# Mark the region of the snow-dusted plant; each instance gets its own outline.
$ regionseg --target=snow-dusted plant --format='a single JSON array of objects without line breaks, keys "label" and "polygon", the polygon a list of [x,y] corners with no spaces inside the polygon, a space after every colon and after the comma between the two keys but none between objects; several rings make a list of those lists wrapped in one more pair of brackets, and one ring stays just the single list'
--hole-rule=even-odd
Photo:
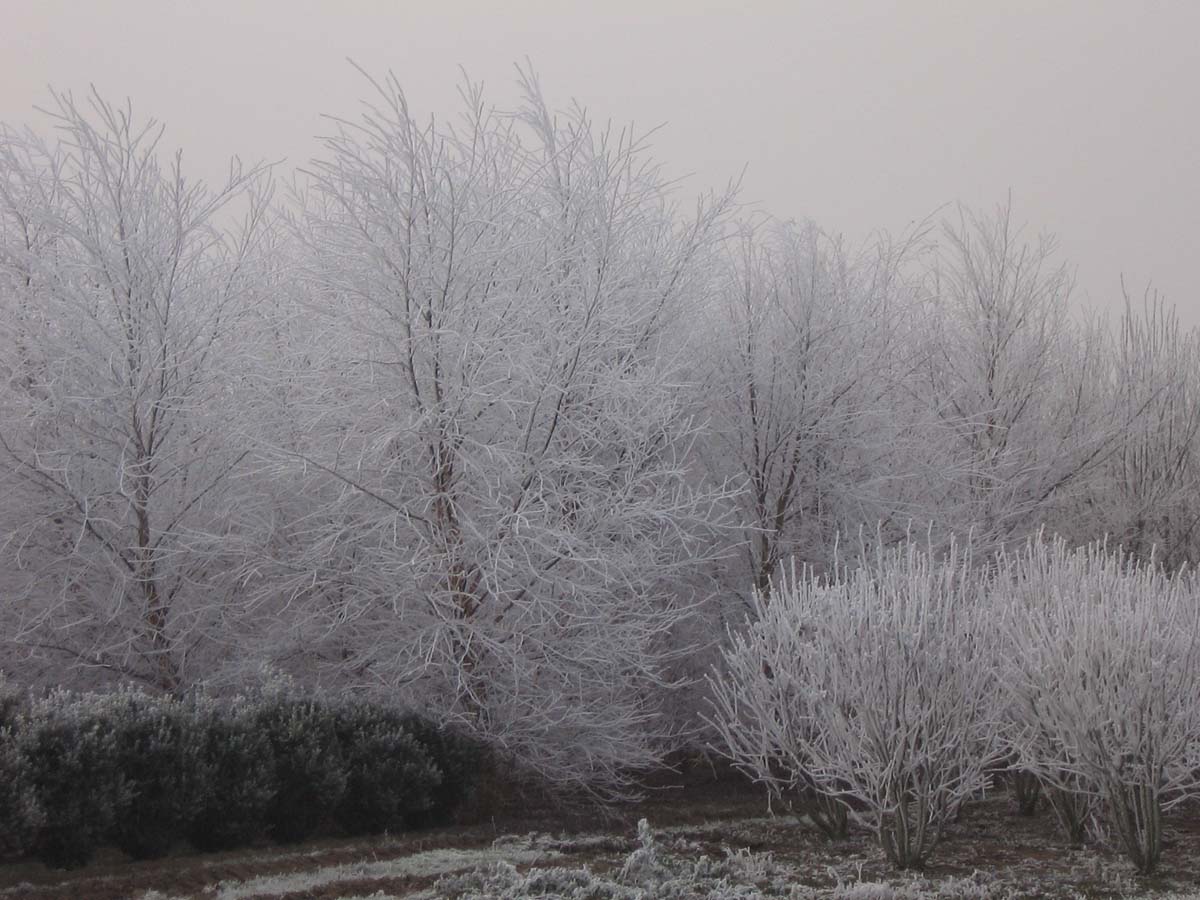
[{"label": "snow-dusted plant", "polygon": [[[618,870],[602,874],[593,873],[587,866],[572,868],[557,866],[532,868],[523,873],[505,859],[467,873],[449,875],[438,880],[433,891],[439,896],[455,897],[464,900],[516,900],[520,898],[551,897],[567,900],[762,900],[766,896],[801,896],[794,886],[785,886],[780,876],[785,872],[766,856],[725,848],[725,859],[715,859],[706,855],[695,856],[697,845],[680,842],[660,842],[646,819],[640,820],[637,827],[637,845]],[[769,894],[758,885],[770,881]]]},{"label": "snow-dusted plant", "polygon": [[1001,681],[1019,709],[1021,730],[1012,736],[1024,766],[1036,770],[1043,780],[1065,791],[1090,791],[1102,798],[1131,862],[1142,872],[1153,872],[1162,851],[1162,810],[1196,794],[1200,784],[1195,755],[1200,724],[1200,618],[1192,580],[1098,544],[1072,550],[1062,539],[1030,541],[1022,553],[1002,557],[998,588],[1009,596],[1002,615],[1005,665]]},{"label": "snow-dusted plant", "polygon": [[124,786],[121,801],[117,807],[109,837],[120,849],[137,859],[163,857],[183,836],[190,802],[184,789],[188,780],[187,769],[192,763],[187,752],[187,724],[185,708],[177,701],[126,687],[110,694],[94,696],[91,711],[110,735],[113,766]]},{"label": "snow-dusted plant", "polygon": [[1094,832],[1102,812],[1102,799],[1094,789],[1088,788],[1077,773],[1061,772],[1045,788],[1045,794],[1061,834],[1073,844],[1082,844],[1090,831]]},{"label": "snow-dusted plant", "polygon": [[187,837],[192,845],[202,851],[225,850],[249,844],[260,835],[279,788],[271,740],[257,718],[255,708],[244,697],[223,703],[200,694],[189,698],[187,708],[187,765],[184,793],[188,800]]},{"label": "snow-dusted plant", "polygon": [[345,794],[348,778],[346,762],[337,732],[334,712],[320,697],[300,694],[286,678],[269,681],[254,701],[254,719],[269,743],[275,766],[276,790],[266,811],[266,825],[274,840],[285,843],[299,842],[310,836],[337,808]]},{"label": "snow-dusted plant", "polygon": [[1101,467],[1137,414],[1136,408],[1117,409],[1110,401],[1106,334],[1093,323],[1074,321],[1071,315],[1072,276],[1051,234],[1031,235],[1017,218],[1010,198],[989,212],[962,208],[943,227],[927,278],[929,316],[922,331],[924,365],[912,386],[933,415],[927,449],[930,470],[941,474],[930,479],[928,501],[937,521],[959,534],[969,529],[978,552],[987,552],[1023,539],[1043,523],[1057,523],[1087,539],[1100,535],[1096,517],[1079,515],[1079,509]]},{"label": "snow-dusted plant", "polygon": [[[715,749],[730,759],[737,768],[768,789],[772,797],[796,805],[823,834],[832,839],[847,835],[849,808],[834,793],[826,793],[813,780],[808,746],[816,737],[817,724],[812,709],[814,697],[795,662],[811,652],[811,629],[798,620],[799,608],[786,602],[775,602],[769,596],[755,592],[755,618],[746,630],[732,631],[720,664],[708,677],[713,713],[705,718],[721,738]],[[793,570],[791,585],[812,577],[800,576]]]},{"label": "snow-dusted plant", "polygon": [[128,792],[115,761],[113,731],[96,711],[100,698],[93,694],[75,695],[65,691],[57,691],[34,702],[18,724],[18,746],[28,765],[29,778],[46,815],[34,849],[37,856],[53,868],[72,868],[85,865],[107,835]]},{"label": "snow-dusted plant", "polygon": [[[855,817],[874,830],[888,859],[899,868],[922,866],[962,802],[986,784],[986,771],[994,759],[1001,719],[996,707],[992,631],[980,583],[962,549],[953,545],[945,558],[936,558],[911,542],[877,553],[873,564],[828,579],[805,571],[779,581],[770,595],[756,595],[757,625],[725,651],[725,662],[736,675],[715,674],[718,716],[734,757],[765,780],[775,759],[782,756],[804,772],[818,788],[850,803]],[[781,725],[758,725],[757,740],[738,736],[744,721],[778,719]]]},{"label": "snow-dusted plant", "polygon": [[31,768],[10,728],[0,725],[0,856],[20,855],[31,847],[38,829],[44,821],[44,812],[38,800],[31,777]]},{"label": "snow-dusted plant", "polygon": [[[999,747],[1001,758],[997,760],[1001,770],[1005,772],[1008,789],[1018,816],[1034,816],[1040,801],[1049,806],[1062,836],[1074,844],[1081,844],[1089,825],[1095,822],[1098,806],[1096,795],[1082,787],[1079,774],[1063,771],[1044,778],[1045,768],[1028,764],[1028,760],[1044,758],[1047,754],[1032,749],[1035,743],[1021,706],[1006,693],[1002,699],[1005,723]],[[1003,582],[1001,578],[998,591],[1003,595]]]},{"label": "snow-dusted plant", "polygon": [[335,730],[340,744],[346,771],[346,790],[334,812],[335,819],[346,834],[367,834],[400,830],[410,823],[410,818],[427,814],[434,806],[435,791],[442,784],[443,774],[434,763],[429,752],[404,726],[404,717],[397,710],[360,703],[343,703],[332,710]]},{"label": "snow-dusted plant", "polygon": [[430,793],[431,805],[425,809],[410,809],[406,817],[407,825],[418,828],[450,824],[474,804],[478,806],[484,785],[495,773],[495,756],[484,743],[460,730],[450,727],[439,727],[433,720],[414,712],[408,712],[401,717],[400,722],[406,734],[410,735],[424,751],[440,776]]},{"label": "snow-dusted plant", "polygon": [[913,480],[887,478],[913,421],[897,389],[913,365],[914,342],[909,338],[913,292],[904,272],[925,243],[921,228],[895,241],[883,237],[856,249],[813,224],[765,220],[744,223],[728,246],[708,318],[696,317],[704,325],[703,406],[709,425],[699,450],[711,478],[737,480],[746,488],[734,498],[741,531],[738,557],[727,568],[740,579],[728,588],[741,593],[744,583],[764,592],[782,562],[792,557],[819,568],[832,563],[838,533],[889,515],[895,503],[913,500],[903,494]]},{"label": "snow-dusted plant", "polygon": [[1125,424],[1096,484],[1089,510],[1132,557],[1146,560],[1150,555],[1169,568],[1200,560],[1200,531],[1196,527],[1197,498],[1200,493],[1200,330],[1182,328],[1174,308],[1149,290],[1140,309],[1126,296],[1126,309],[1114,334],[1109,389],[1115,418]]},{"label": "snow-dusted plant", "polygon": [[1030,764],[1031,760],[1043,760],[1052,755],[1046,748],[1038,749],[1038,744],[1045,736],[1035,737],[1028,728],[1028,716],[1023,714],[1021,706],[1010,701],[1005,706],[1004,719],[998,764],[1006,774],[1007,786],[1017,814],[1026,817],[1035,815],[1040,802],[1050,808],[1061,835],[1073,844],[1082,844],[1089,829],[1095,825],[1100,809],[1099,794],[1085,786],[1083,778],[1076,772],[1061,770],[1052,773],[1043,765]]}]

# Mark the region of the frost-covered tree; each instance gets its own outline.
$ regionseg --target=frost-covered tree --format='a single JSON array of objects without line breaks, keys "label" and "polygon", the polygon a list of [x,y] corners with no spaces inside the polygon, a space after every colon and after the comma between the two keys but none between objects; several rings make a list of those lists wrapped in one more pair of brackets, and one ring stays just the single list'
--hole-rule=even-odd
[{"label": "frost-covered tree", "polygon": [[938,439],[930,443],[930,467],[944,474],[932,484],[930,504],[950,533],[971,533],[980,548],[1021,539],[1046,523],[1067,525],[1063,512],[1110,453],[1125,421],[1115,420],[1106,399],[1102,330],[1072,321],[1068,304],[1073,281],[1065,265],[1056,261],[1054,239],[1044,235],[1031,242],[1023,237],[1008,203],[988,215],[961,210],[958,221],[945,224],[935,265],[929,270],[930,315],[925,326],[927,365],[914,387],[937,415]]},{"label": "frost-covered tree", "polygon": [[523,78],[525,104],[513,116],[493,112],[475,87],[464,88],[462,117],[453,123],[419,121],[393,78],[376,84],[374,101],[356,121],[341,121],[310,169],[295,227],[306,256],[303,288],[307,312],[321,323],[319,338],[290,365],[304,422],[292,444],[277,446],[279,471],[306,500],[307,514],[292,522],[273,598],[293,626],[290,644],[347,683],[423,699],[442,718],[458,720],[558,783],[620,793],[631,770],[657,759],[665,665],[675,651],[670,635],[695,599],[677,590],[706,559],[725,492],[694,485],[688,455],[699,429],[678,383],[678,351],[664,339],[687,301],[705,289],[702,265],[729,204],[724,196],[702,201],[690,216],[677,211],[668,183],[634,132],[598,128],[581,108],[552,115],[531,76]]},{"label": "frost-covered tree", "polygon": [[[160,149],[161,127],[92,95],[81,103],[68,94],[54,94],[50,116],[59,136],[55,142],[5,127],[0,134],[0,590],[7,652],[43,659],[54,679],[74,668],[102,669],[173,691],[194,675],[188,660],[210,645],[236,587],[234,576],[251,548],[245,494],[236,482],[249,448],[235,439],[239,358],[246,346],[239,319],[268,192],[260,189],[260,171],[233,166],[227,183],[214,191],[185,177],[179,154],[164,163]],[[229,229],[219,223],[233,201],[245,201],[243,225]]]},{"label": "frost-covered tree", "polygon": [[744,226],[729,242],[728,262],[718,274],[718,291],[708,317],[703,402],[710,425],[701,451],[712,478],[740,483],[735,503],[743,546],[735,591],[747,585],[764,592],[782,562],[793,557],[818,569],[831,564],[838,536],[895,520],[901,536],[913,512],[909,505],[911,483],[891,477],[902,456],[896,451],[913,437],[909,404],[899,389],[914,364],[910,327],[913,296],[904,266],[920,250],[923,234],[920,230],[895,243],[882,239],[854,254],[813,224],[765,223]]},{"label": "frost-covered tree", "polygon": [[1111,394],[1115,420],[1125,423],[1089,496],[1087,512],[1133,556],[1146,560],[1152,555],[1169,570],[1196,561],[1200,548],[1200,366],[1200,330],[1182,331],[1176,313],[1161,298],[1151,295],[1139,311],[1127,300],[1112,353]]},{"label": "frost-covered tree", "polygon": [[806,571],[778,583],[771,594],[756,593],[757,621],[724,651],[724,665],[714,674],[715,722],[727,739],[727,750],[741,766],[769,780],[777,760],[810,780],[820,791],[845,801],[856,818],[875,831],[888,859],[899,868],[922,867],[962,803],[986,783],[986,769],[996,758],[1001,719],[996,693],[993,629],[979,579],[965,554],[953,545],[943,560],[907,543],[876,552],[875,564],[825,577]]},{"label": "frost-covered tree", "polygon": [[1013,736],[1023,764],[1059,790],[1091,792],[1101,799],[1131,861],[1142,873],[1154,871],[1162,850],[1162,811],[1196,794],[1200,784],[1195,753],[1200,730],[1200,617],[1195,603],[1195,580],[1164,572],[1151,561],[1142,563],[1097,543],[1074,551],[1062,539],[1031,541],[1023,552],[1002,558],[997,590],[1009,599],[1004,608],[1000,682],[1016,707],[1020,729]]}]

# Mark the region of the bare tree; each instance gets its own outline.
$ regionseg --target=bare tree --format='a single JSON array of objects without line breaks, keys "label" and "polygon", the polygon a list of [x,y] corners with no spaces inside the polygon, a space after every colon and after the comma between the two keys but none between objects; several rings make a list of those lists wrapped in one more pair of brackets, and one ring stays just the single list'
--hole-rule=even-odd
[{"label": "bare tree", "polygon": [[896,244],[883,239],[854,255],[811,223],[801,226],[768,222],[744,226],[731,241],[731,252],[707,326],[708,338],[703,403],[709,418],[709,434],[701,448],[710,474],[718,480],[736,480],[745,488],[736,497],[736,516],[743,527],[744,583],[763,593],[782,562],[792,557],[819,568],[831,565],[838,536],[898,517],[901,536],[907,524],[906,483],[894,477],[898,446],[908,440],[912,418],[902,415],[900,385],[914,368],[910,333],[912,297],[903,266],[919,251],[924,233],[919,229]]},{"label": "bare tree", "polygon": [[[260,171],[233,166],[227,183],[214,192],[185,178],[178,154],[165,166],[160,161],[161,126],[135,120],[130,109],[112,106],[93,93],[82,105],[69,94],[53,94],[52,120],[60,135],[56,143],[6,128],[0,136],[0,537],[5,592],[6,652],[29,651],[56,667],[97,667],[174,691],[188,676],[188,658],[213,634],[209,626],[236,587],[229,578],[249,546],[233,482],[248,451],[230,438],[240,341],[238,315],[250,280],[248,270],[269,192],[258,189]],[[244,227],[223,230],[217,220],[232,200],[246,198]]]},{"label": "bare tree", "polygon": [[1112,451],[1124,422],[1114,421],[1104,395],[1106,358],[1100,329],[1071,321],[1068,304],[1072,283],[1066,266],[1054,262],[1055,242],[1044,236],[1028,244],[1013,221],[1011,202],[984,216],[960,210],[959,222],[945,225],[941,251],[929,277],[933,309],[926,327],[928,347],[924,384],[916,387],[940,420],[939,441],[930,449],[944,475],[934,505],[949,533],[971,533],[980,548],[1022,538],[1045,523],[1068,525],[1062,512]]},{"label": "bare tree", "polygon": [[1146,560],[1152,555],[1170,571],[1196,559],[1200,548],[1200,406],[1200,331],[1182,332],[1174,310],[1157,296],[1147,296],[1140,312],[1127,297],[1113,356],[1111,396],[1116,420],[1126,422],[1091,496],[1088,511],[1135,557]]},{"label": "bare tree", "polygon": [[456,124],[418,123],[394,78],[375,83],[375,101],[357,122],[336,120],[323,157],[312,164],[296,230],[308,254],[304,289],[323,326],[301,403],[307,424],[295,445],[279,446],[280,471],[309,498],[309,514],[289,526],[296,539],[280,561],[281,597],[296,624],[292,640],[343,681],[428,702],[437,714],[464,723],[557,782],[610,794],[625,790],[631,770],[657,759],[665,665],[677,651],[669,636],[696,598],[678,594],[678,584],[706,559],[725,492],[694,487],[688,453],[701,425],[689,416],[666,332],[688,294],[703,287],[702,264],[729,204],[725,196],[702,201],[690,218],[677,213],[666,182],[634,132],[597,128],[581,108],[552,115],[531,76],[524,76],[525,103],[514,116],[490,111],[476,87],[463,88],[463,116]]}]

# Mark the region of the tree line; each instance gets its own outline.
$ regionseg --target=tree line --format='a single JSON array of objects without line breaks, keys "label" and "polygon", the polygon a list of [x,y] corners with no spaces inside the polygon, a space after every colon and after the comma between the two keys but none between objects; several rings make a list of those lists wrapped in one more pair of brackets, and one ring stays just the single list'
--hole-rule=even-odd
[{"label": "tree line", "polygon": [[291,173],[235,162],[219,186],[191,180],[180,155],[164,152],[163,126],[96,95],[51,94],[49,134],[4,125],[0,152],[0,667],[21,684],[140,684],[166,693],[244,687],[266,662],[306,683],[382,697],[462,725],[554,782],[616,797],[696,723],[697,682],[730,628],[752,619],[784,563],[832,573],[853,546],[867,559],[917,533],[939,554],[967,535],[980,559],[1044,528],[1077,545],[1104,536],[1170,571],[1197,557],[1200,339],[1156,296],[1130,302],[1115,324],[1073,313],[1070,272],[1050,238],[1028,234],[1008,203],[852,245],[812,223],[773,218],[739,206],[736,187],[691,199],[652,156],[647,134],[595,122],[583,107],[550,108],[533,73],[522,71],[517,110],[503,113],[468,83],[456,118],[419,120],[395,79],[367,80],[370,96],[356,115],[332,119],[319,156]]}]

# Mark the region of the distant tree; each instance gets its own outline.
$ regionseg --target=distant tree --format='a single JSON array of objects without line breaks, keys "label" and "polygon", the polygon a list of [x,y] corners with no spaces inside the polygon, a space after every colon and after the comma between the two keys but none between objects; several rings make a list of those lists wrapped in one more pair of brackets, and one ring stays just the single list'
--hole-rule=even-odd
[{"label": "distant tree", "polygon": [[1014,223],[1010,203],[985,216],[960,209],[959,221],[945,224],[938,256],[928,275],[932,310],[926,326],[927,348],[923,382],[915,387],[938,418],[938,440],[930,444],[930,468],[943,471],[931,502],[949,533],[971,533],[980,548],[1023,538],[1043,524],[1074,526],[1062,513],[1109,456],[1125,423],[1106,402],[1104,340],[1099,328],[1073,322],[1068,303],[1073,282],[1066,266],[1055,262],[1055,242],[1049,236],[1027,243]]},{"label": "distant tree", "polygon": [[1088,511],[1129,553],[1140,559],[1154,558],[1169,570],[1197,561],[1200,550],[1200,330],[1182,331],[1175,311],[1159,297],[1149,296],[1140,310],[1127,298],[1112,354],[1111,395],[1115,419],[1125,424],[1088,499]]},{"label": "distant tree", "polygon": [[707,333],[702,405],[710,423],[700,450],[715,481],[734,480],[744,488],[734,498],[746,565],[735,570],[746,579],[730,588],[766,592],[781,563],[793,558],[820,568],[831,564],[839,534],[855,534],[864,523],[874,532],[882,520],[897,519],[901,535],[913,511],[905,508],[905,485],[893,477],[899,445],[911,439],[912,418],[902,414],[908,405],[899,389],[915,364],[910,327],[913,296],[903,268],[919,251],[924,234],[919,230],[895,244],[882,239],[856,254],[812,224],[766,223],[745,226],[730,242],[730,260],[720,276]]},{"label": "distant tree", "polygon": [[[53,665],[55,678],[72,667],[102,669],[174,692],[188,677],[188,657],[213,636],[249,543],[245,498],[234,484],[249,450],[232,435],[238,411],[236,366],[246,346],[240,320],[268,195],[259,170],[233,166],[227,183],[214,192],[185,178],[179,155],[165,165],[159,160],[162,128],[92,94],[82,105],[69,94],[54,93],[50,116],[60,135],[55,142],[7,128],[0,132],[0,496],[0,573],[7,653],[29,653]],[[244,226],[230,231],[219,223],[234,200],[245,203]]]}]

